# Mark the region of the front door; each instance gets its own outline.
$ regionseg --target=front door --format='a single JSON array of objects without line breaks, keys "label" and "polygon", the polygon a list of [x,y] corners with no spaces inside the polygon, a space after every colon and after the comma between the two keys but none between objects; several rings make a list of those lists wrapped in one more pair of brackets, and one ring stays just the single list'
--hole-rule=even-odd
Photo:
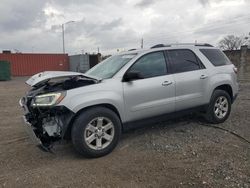
[{"label": "front door", "polygon": [[145,55],[135,62],[127,72],[139,72],[143,79],[137,79],[132,81],[124,82],[123,81],[124,103],[126,115],[126,121],[132,121],[155,116],[175,111],[175,82],[172,75],[167,75],[167,68],[164,54],[161,50],[160,52],[153,52]]}]

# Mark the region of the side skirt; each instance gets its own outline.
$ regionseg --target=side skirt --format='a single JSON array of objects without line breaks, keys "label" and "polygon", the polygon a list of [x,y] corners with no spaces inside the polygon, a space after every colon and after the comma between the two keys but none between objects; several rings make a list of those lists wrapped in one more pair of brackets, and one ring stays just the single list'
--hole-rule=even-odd
[{"label": "side skirt", "polygon": [[208,106],[209,105],[203,105],[201,106],[200,106],[188,109],[175,112],[171,113],[164,114],[159,116],[156,116],[144,119],[128,122],[123,123],[123,131],[125,132],[130,130],[135,129],[146,126],[154,124],[160,122],[162,122],[180,117],[194,113],[201,112],[205,112]]}]

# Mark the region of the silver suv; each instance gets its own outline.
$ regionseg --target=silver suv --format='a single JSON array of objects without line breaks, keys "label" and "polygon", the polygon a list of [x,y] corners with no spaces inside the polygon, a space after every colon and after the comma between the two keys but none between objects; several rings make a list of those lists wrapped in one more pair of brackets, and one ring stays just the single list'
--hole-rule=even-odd
[{"label": "silver suv", "polygon": [[89,157],[98,157],[103,156],[111,152],[117,144],[122,132],[127,128],[143,122],[153,122],[148,120],[158,121],[163,118],[167,118],[182,114],[181,112],[189,113],[194,110],[202,113],[210,123],[223,123],[228,117],[231,110],[231,105],[238,94],[237,69],[220,50],[208,44],[186,44],[164,45],[160,44],[146,50],[132,50],[115,55],[100,63],[85,73],[49,71],[36,74],[25,82],[33,88],[19,101],[25,112],[24,119],[36,140],[43,149],[49,151],[55,142],[64,139],[70,139],[78,152]]}]

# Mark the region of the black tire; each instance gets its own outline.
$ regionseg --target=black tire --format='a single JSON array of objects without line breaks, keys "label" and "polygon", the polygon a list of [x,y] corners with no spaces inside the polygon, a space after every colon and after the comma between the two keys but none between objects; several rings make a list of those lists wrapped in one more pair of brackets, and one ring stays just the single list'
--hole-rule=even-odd
[{"label": "black tire", "polygon": [[[230,96],[226,91],[217,89],[219,90],[217,90],[214,91],[211,98],[210,103],[207,110],[205,115],[205,119],[210,123],[216,124],[223,123],[229,117],[231,110],[231,105],[232,101]],[[220,118],[218,118],[215,112],[215,107],[217,100],[221,97],[225,97],[227,99],[228,105],[228,109],[224,117]]]},{"label": "black tire", "polygon": [[[76,151],[77,151],[82,155],[86,157],[96,158],[99,157],[109,154],[116,146],[117,145],[121,135],[121,123],[119,118],[116,113],[109,109],[104,107],[94,107],[82,112],[76,119],[74,122],[71,133],[72,142]],[[112,141],[109,144],[106,148],[100,149],[94,149],[88,146],[87,141],[85,141],[85,130],[87,126],[93,119],[97,118],[98,117],[104,117],[109,119],[113,124],[113,128],[114,132]],[[97,140],[94,141],[97,142]]]}]

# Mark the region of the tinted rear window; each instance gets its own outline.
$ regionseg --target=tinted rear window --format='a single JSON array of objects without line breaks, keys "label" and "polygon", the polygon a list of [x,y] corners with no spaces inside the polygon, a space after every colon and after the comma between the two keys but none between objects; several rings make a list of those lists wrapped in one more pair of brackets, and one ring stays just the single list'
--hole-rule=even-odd
[{"label": "tinted rear window", "polygon": [[189,50],[184,49],[180,49],[178,50],[168,50],[167,53],[168,53],[171,64],[173,74],[174,73],[178,73],[192,71],[198,70],[201,68],[200,65],[200,64],[197,58],[193,52]]},{"label": "tinted rear window", "polygon": [[200,50],[207,58],[214,66],[221,66],[231,64],[230,60],[227,57],[224,53],[217,49],[200,49]]}]

